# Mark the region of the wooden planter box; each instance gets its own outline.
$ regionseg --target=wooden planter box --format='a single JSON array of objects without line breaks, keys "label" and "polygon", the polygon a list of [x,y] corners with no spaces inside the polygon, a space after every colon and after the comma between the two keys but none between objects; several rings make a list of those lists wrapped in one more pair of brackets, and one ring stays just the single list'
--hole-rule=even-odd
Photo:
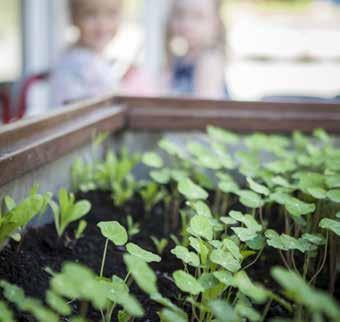
[{"label": "wooden planter box", "polygon": [[[76,158],[97,159],[108,147],[115,148],[127,147],[131,152],[143,152],[153,150],[161,137],[171,135],[181,143],[191,136],[201,135],[208,125],[213,125],[243,133],[260,131],[271,133],[290,133],[295,130],[310,132],[317,128],[322,128],[331,133],[340,134],[340,105],[332,104],[315,104],[219,101],[188,99],[109,96],[103,98],[66,107],[50,114],[18,122],[1,128],[0,133],[0,201],[7,194],[16,200],[25,199],[33,184],[39,184],[39,190],[56,194],[61,187],[71,188],[70,169]],[[111,220],[114,215],[125,220],[131,212],[122,208],[116,209],[109,194],[103,191],[94,191],[92,207],[100,214],[100,220]],[[90,229],[91,247],[82,247],[81,258],[76,257],[79,262],[88,263],[90,252],[98,260],[97,252],[102,246],[102,236],[98,239],[91,239],[96,236],[98,217],[94,211],[92,225],[96,230]],[[328,289],[333,294],[336,280],[336,253],[338,247],[332,237],[329,250],[330,281]],[[73,242],[66,235],[65,240],[43,239],[43,254],[51,246],[51,258],[55,259],[57,252],[66,249],[66,244],[60,245],[61,241]],[[43,223],[39,217],[38,229],[29,229],[25,236],[27,244],[35,250],[34,244],[43,234],[45,228],[51,228],[52,224],[41,226]],[[149,242],[150,237],[162,224],[167,223],[167,228],[162,232],[168,232],[168,225],[173,217],[166,211],[167,207],[158,212],[164,216],[155,221],[156,225],[144,231]],[[94,148],[93,137],[99,132],[107,132],[111,134],[108,139],[102,146]],[[28,282],[31,289],[37,289],[39,283],[33,283],[24,273],[24,280]],[[40,275],[41,262],[25,270],[33,276],[32,267],[36,267]],[[134,204],[133,209],[138,221],[142,210]],[[123,254],[116,252],[112,264],[115,269],[119,266],[115,260]],[[10,266],[9,271],[14,280],[20,277],[20,272],[12,274],[13,270]],[[21,242],[11,258],[17,260]],[[220,213],[226,213],[228,198],[224,204]],[[275,216],[268,219],[273,224],[277,218],[276,212]],[[141,170],[136,177],[144,177]],[[45,217],[48,222],[50,217],[47,212]],[[174,220],[174,227],[178,227],[178,222]],[[111,208],[104,205],[108,200]],[[243,149],[241,144],[235,149]],[[51,231],[56,235],[54,226]],[[295,266],[294,255],[292,259]]]},{"label": "wooden planter box", "polygon": [[0,194],[6,193],[16,197],[24,196],[31,185],[35,182],[41,183],[45,189],[54,192],[61,186],[69,184],[69,175],[66,167],[70,165],[75,155],[86,154],[90,149],[91,138],[95,132],[107,131],[113,134],[111,140],[112,144],[119,144],[124,133],[135,133],[128,146],[132,142],[140,147],[147,142],[146,133],[161,133],[165,131],[184,132],[196,130],[204,130],[207,125],[214,125],[238,132],[263,131],[272,133],[276,132],[287,133],[297,130],[309,132],[316,128],[322,128],[331,133],[340,134],[340,104],[324,104],[219,101],[192,99],[136,97],[109,96],[100,99],[85,102],[69,106],[47,115],[25,120],[0,128]]}]

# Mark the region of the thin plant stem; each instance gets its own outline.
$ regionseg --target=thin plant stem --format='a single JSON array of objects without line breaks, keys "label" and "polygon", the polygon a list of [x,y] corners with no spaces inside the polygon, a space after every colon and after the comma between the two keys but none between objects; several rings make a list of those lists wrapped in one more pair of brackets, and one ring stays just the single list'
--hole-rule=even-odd
[{"label": "thin plant stem", "polygon": [[279,252],[279,253],[282,260],[284,264],[288,270],[292,270],[291,269],[284,255],[280,249]]},{"label": "thin plant stem", "polygon": [[103,255],[102,260],[100,272],[100,277],[103,277],[104,269],[107,253],[108,246],[109,240],[110,239],[106,239]]},{"label": "thin plant stem", "polygon": [[215,215],[218,211],[219,207],[221,201],[222,193],[220,189],[217,189],[214,197],[213,207],[213,211]]},{"label": "thin plant stem", "polygon": [[223,217],[224,216],[228,208],[229,200],[229,196],[227,195],[223,195],[223,201],[221,207],[220,213]]},{"label": "thin plant stem", "polygon": [[330,294],[334,294],[335,289],[336,277],[336,251],[336,241],[334,235],[331,235],[330,237],[329,244],[330,242],[329,249],[329,284],[328,291]]},{"label": "thin plant stem", "polygon": [[117,304],[113,303],[110,309],[107,313],[107,315],[106,322],[111,322],[112,318],[112,315],[114,310],[116,306],[116,305]]},{"label": "thin plant stem", "polygon": [[292,312],[292,308],[291,304],[282,299],[274,293],[271,293],[271,296],[272,300],[276,301],[278,303],[287,310],[287,311]]},{"label": "thin plant stem", "polygon": [[306,255],[305,256],[303,271],[303,279],[305,280],[308,273],[308,269],[310,260],[310,255],[308,254]]},{"label": "thin plant stem", "polygon": [[284,217],[285,215],[285,233],[288,235],[290,235],[290,221],[289,217],[285,211]]},{"label": "thin plant stem", "polygon": [[82,303],[81,301],[80,310],[80,315],[84,318],[86,318],[87,313],[88,309],[88,303],[84,301]]},{"label": "thin plant stem", "polygon": [[264,248],[262,248],[258,253],[254,260],[250,263],[246,265],[243,269],[244,270],[248,269],[250,267],[256,263],[262,254],[264,250]]},{"label": "thin plant stem", "polygon": [[259,210],[259,218],[262,226],[265,226],[263,214],[263,207],[260,207]]},{"label": "thin plant stem", "polygon": [[312,284],[318,275],[320,274],[326,263],[327,256],[328,250],[328,231],[327,233],[326,242],[325,247],[323,260],[321,265],[317,271],[310,280],[309,283],[310,284]]},{"label": "thin plant stem", "polygon": [[102,321],[102,322],[106,322],[106,320],[103,310],[100,310]]},{"label": "thin plant stem", "polygon": [[128,272],[124,280],[125,283],[127,283],[129,278],[131,274],[131,272]]},{"label": "thin plant stem", "polygon": [[299,273],[299,271],[297,267],[295,262],[294,251],[291,251],[291,262],[295,271],[298,273]]},{"label": "thin plant stem", "polygon": [[272,301],[272,299],[270,299],[267,303],[265,307],[262,315],[261,322],[264,322],[269,311]]}]

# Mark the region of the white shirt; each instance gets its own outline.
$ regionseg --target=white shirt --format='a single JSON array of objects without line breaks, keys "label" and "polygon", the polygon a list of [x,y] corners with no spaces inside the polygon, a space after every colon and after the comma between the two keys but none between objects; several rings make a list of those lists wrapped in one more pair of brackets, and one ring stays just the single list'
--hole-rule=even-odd
[{"label": "white shirt", "polygon": [[51,101],[52,107],[56,107],[61,106],[68,102],[73,101],[91,98],[112,92],[116,86],[117,79],[115,79],[112,65],[104,58],[89,49],[73,47],[69,49],[64,53],[55,67],[52,71],[50,79],[51,97]]}]

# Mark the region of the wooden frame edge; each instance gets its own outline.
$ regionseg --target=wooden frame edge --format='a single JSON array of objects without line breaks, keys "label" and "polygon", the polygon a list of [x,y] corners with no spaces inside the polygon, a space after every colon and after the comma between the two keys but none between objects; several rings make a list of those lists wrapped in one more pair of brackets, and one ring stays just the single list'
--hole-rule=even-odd
[{"label": "wooden frame edge", "polygon": [[321,127],[332,133],[340,133],[340,104],[298,103],[222,101],[200,99],[184,98],[166,98],[138,97],[116,96],[115,101],[126,106],[128,115],[127,119],[129,128],[137,130],[184,130],[203,129],[209,124],[219,126],[240,132],[253,131],[276,132],[290,132],[296,129],[307,132],[311,132],[316,128]]},{"label": "wooden frame edge", "polygon": [[[96,109],[89,108],[81,111],[74,119],[62,122],[51,128],[51,130],[42,131],[44,137],[38,134],[40,124],[45,129],[46,123],[41,123],[41,118],[35,121],[30,120],[28,125],[18,123],[19,138],[13,149],[7,150],[0,155],[0,186],[5,184],[24,174],[59,158],[89,142],[93,136],[94,132],[108,131],[113,133],[122,130],[126,124],[126,111],[124,107],[118,106],[105,107],[99,108],[97,104],[92,105],[98,108]],[[3,131],[0,135],[2,139],[7,135],[7,139],[14,136],[15,130],[15,126],[7,132]],[[22,141],[20,130],[26,133],[29,129],[36,131],[28,138]]]},{"label": "wooden frame edge", "polygon": [[332,133],[340,133],[340,104],[324,104],[252,102],[219,101],[184,98],[114,96],[110,95],[105,97],[76,104],[69,106],[47,115],[21,121],[4,127],[0,129],[0,186],[47,163],[59,158],[90,141],[94,131],[104,131],[115,132],[123,129],[155,131],[164,130],[197,130],[204,129],[209,124],[219,126],[240,132],[245,131],[290,132],[296,129],[309,132],[316,128],[321,127]]}]

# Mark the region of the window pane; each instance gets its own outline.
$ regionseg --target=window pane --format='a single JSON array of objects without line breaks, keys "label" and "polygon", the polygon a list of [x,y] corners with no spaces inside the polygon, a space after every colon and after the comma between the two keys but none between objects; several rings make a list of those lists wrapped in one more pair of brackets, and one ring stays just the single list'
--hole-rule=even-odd
[{"label": "window pane", "polygon": [[20,0],[7,0],[3,1],[0,1],[0,82],[12,81],[20,77],[22,65],[22,48],[21,27],[21,23]]}]

